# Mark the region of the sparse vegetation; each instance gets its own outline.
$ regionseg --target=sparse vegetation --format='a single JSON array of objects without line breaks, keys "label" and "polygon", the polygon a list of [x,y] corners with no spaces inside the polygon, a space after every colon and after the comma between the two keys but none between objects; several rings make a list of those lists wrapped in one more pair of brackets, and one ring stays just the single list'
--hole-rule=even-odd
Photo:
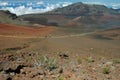
[{"label": "sparse vegetation", "polygon": [[82,73],[85,74],[88,72],[85,70],[83,70]]},{"label": "sparse vegetation", "polygon": [[41,67],[49,69],[50,71],[57,68],[58,66],[57,60],[53,58],[49,58],[46,56],[42,56],[44,57],[40,57],[37,61],[36,59],[34,65],[37,66],[41,66]]},{"label": "sparse vegetation", "polygon": [[82,59],[80,58],[77,59],[78,64],[81,64],[82,63]]},{"label": "sparse vegetation", "polygon": [[64,78],[63,77],[59,77],[59,79],[57,80],[64,80]]},{"label": "sparse vegetation", "polygon": [[116,59],[112,61],[114,62],[112,63],[119,64],[120,64],[120,59]]},{"label": "sparse vegetation", "polygon": [[57,55],[61,55],[62,53],[62,51],[58,51],[57,54]]},{"label": "sparse vegetation", "polygon": [[23,48],[21,47],[17,47],[13,48],[9,48],[5,49],[7,51],[9,51],[20,50]]},{"label": "sparse vegetation", "polygon": [[52,11],[49,11],[45,13],[29,14],[21,15],[17,16],[9,11],[0,11],[0,80],[37,80],[119,80],[120,68],[119,69],[120,63],[119,55],[120,50],[119,46],[120,34],[120,15],[114,9],[108,8],[102,5],[90,5],[82,3],[74,3],[76,4],[69,5],[63,8],[57,8]]},{"label": "sparse vegetation", "polygon": [[50,71],[58,67],[57,62],[57,60],[55,59],[49,59],[48,64],[48,68]]},{"label": "sparse vegetation", "polygon": [[95,61],[92,57],[88,57],[86,60],[90,63],[92,62],[96,62]]},{"label": "sparse vegetation", "polygon": [[110,72],[110,67],[104,67],[103,70],[104,75],[105,74],[109,74],[111,71]]}]

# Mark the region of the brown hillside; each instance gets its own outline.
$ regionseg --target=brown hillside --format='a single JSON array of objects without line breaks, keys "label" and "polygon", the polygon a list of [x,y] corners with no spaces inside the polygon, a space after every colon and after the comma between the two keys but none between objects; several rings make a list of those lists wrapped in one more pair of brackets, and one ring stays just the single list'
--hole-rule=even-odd
[{"label": "brown hillside", "polygon": [[106,38],[114,40],[120,40],[120,28],[116,28],[114,29],[107,30],[100,32],[99,33],[98,31],[97,36],[104,38]]},{"label": "brown hillside", "polygon": [[53,31],[53,27],[47,27],[33,28],[27,27],[14,25],[6,24],[0,24],[0,35],[12,35],[16,36],[14,35],[27,36],[32,36],[45,35],[51,33]]}]

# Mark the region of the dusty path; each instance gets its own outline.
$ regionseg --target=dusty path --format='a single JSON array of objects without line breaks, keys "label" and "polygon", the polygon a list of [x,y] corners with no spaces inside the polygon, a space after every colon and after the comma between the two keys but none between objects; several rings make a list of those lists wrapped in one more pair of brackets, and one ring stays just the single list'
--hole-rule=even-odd
[{"label": "dusty path", "polygon": [[41,39],[46,38],[63,38],[74,37],[85,36],[86,35],[96,33],[94,32],[90,32],[88,33],[84,33],[71,35],[58,36],[47,36],[41,37],[43,36],[39,37],[41,36],[17,36],[5,35],[0,35],[0,37],[4,37],[13,38],[23,38],[27,39],[32,38],[43,38]]}]

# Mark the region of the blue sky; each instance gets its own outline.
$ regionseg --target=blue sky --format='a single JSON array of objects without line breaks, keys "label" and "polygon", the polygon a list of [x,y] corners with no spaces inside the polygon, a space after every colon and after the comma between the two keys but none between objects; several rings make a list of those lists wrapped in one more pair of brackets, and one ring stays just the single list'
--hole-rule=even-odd
[{"label": "blue sky", "polygon": [[19,15],[34,13],[41,13],[52,10],[53,9],[60,7],[64,7],[73,3],[80,2],[82,2],[88,4],[97,4],[104,5],[108,7],[113,8],[115,9],[120,8],[120,0],[0,0],[0,9],[4,10],[8,10],[11,11],[11,12],[16,14]]}]

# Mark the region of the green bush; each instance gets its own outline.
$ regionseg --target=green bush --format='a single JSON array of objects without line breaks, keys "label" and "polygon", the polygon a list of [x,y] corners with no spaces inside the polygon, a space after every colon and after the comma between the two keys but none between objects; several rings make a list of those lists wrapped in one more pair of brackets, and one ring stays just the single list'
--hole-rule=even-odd
[{"label": "green bush", "polygon": [[50,71],[58,67],[57,62],[57,60],[52,58],[50,59],[49,60],[47,64],[47,67]]},{"label": "green bush", "polygon": [[63,77],[59,77],[59,79],[57,80],[64,80],[64,78]]},{"label": "green bush", "polygon": [[77,59],[78,64],[81,64],[82,63],[82,59],[80,58]]},{"label": "green bush", "polygon": [[89,63],[94,62],[94,59],[92,57],[88,57],[87,60]]},{"label": "green bush", "polygon": [[36,60],[35,61],[34,65],[37,66],[41,66],[41,67],[49,69],[50,71],[57,68],[58,66],[57,60],[53,58],[50,58],[46,56],[43,56],[38,59]]},{"label": "green bush", "polygon": [[88,72],[85,70],[83,70],[82,73],[85,74]]},{"label": "green bush", "polygon": [[103,70],[104,75],[105,74],[109,74],[111,72],[109,67],[104,67]]}]

